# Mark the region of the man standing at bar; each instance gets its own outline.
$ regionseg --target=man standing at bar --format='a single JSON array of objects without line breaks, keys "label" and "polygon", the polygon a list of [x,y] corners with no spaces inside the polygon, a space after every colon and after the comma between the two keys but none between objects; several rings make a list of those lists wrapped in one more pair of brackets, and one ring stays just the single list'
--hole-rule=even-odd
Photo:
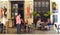
[{"label": "man standing at bar", "polygon": [[21,15],[19,13],[16,18],[16,22],[17,28],[17,33],[20,34],[21,32],[21,20],[22,22]]}]

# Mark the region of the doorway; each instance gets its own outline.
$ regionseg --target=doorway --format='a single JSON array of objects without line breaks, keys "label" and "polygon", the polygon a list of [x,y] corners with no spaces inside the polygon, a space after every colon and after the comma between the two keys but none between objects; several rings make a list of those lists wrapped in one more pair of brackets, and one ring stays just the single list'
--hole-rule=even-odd
[{"label": "doorway", "polygon": [[16,24],[16,15],[17,17],[16,13],[19,14],[21,14],[21,17],[24,21],[24,1],[11,1],[11,17],[15,17],[12,19],[13,23],[12,24],[15,28]]}]

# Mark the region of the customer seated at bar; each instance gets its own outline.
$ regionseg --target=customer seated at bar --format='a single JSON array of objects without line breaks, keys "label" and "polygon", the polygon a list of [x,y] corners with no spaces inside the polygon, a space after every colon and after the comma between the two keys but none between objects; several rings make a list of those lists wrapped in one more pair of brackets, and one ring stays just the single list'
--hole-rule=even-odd
[{"label": "customer seated at bar", "polygon": [[45,22],[42,22],[40,18],[39,18],[37,22],[37,26],[40,30],[41,28],[41,24]]},{"label": "customer seated at bar", "polygon": [[52,24],[50,18],[48,18],[46,24],[47,22],[47,29],[51,29],[50,28]]}]

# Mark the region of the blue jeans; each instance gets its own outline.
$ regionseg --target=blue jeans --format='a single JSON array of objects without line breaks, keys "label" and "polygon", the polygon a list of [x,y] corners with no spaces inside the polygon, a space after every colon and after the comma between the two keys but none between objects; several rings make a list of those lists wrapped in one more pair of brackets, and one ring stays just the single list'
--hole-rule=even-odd
[{"label": "blue jeans", "polygon": [[21,24],[17,24],[17,34],[20,34],[21,32]]},{"label": "blue jeans", "polygon": [[52,24],[50,23],[48,23],[49,28],[50,28]]},{"label": "blue jeans", "polygon": [[3,30],[3,24],[0,24],[0,32],[4,31]]},{"label": "blue jeans", "polygon": [[4,31],[3,30],[3,28],[0,28],[0,32]]}]

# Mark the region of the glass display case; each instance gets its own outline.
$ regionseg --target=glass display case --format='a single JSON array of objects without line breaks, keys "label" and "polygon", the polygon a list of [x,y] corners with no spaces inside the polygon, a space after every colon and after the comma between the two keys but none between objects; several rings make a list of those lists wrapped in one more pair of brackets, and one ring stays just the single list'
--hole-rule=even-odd
[{"label": "glass display case", "polygon": [[12,6],[12,10],[11,15],[12,19],[14,19],[14,16],[15,18],[18,12],[18,4],[13,4]]}]

